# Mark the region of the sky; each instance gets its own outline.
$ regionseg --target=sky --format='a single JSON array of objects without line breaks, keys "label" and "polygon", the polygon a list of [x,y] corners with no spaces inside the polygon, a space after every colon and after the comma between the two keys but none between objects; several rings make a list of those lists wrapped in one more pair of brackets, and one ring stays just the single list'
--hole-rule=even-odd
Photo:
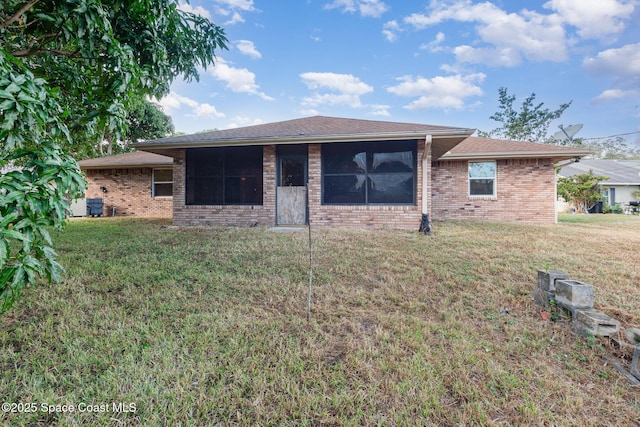
[{"label": "sky", "polygon": [[165,112],[172,117],[176,131],[185,133],[248,126],[317,115],[451,126],[489,131],[500,126],[489,117],[498,111],[498,88],[504,87],[517,98],[513,106],[518,112],[524,99],[534,93],[536,102],[553,111],[564,103],[573,102],[559,120],[550,124],[549,137],[559,131],[558,125],[584,124],[576,137],[595,138],[622,135],[629,144],[640,144],[640,0],[596,0],[488,1],[454,0],[437,1],[377,0],[192,0],[179,8],[207,17],[226,31],[230,49],[217,51],[216,66],[201,71],[199,82],[175,80],[168,95],[159,101]]}]

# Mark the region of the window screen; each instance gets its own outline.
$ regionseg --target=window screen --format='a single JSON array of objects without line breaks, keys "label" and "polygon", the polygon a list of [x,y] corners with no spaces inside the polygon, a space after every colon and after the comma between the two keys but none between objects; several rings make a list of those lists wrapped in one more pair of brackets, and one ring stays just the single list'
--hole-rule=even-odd
[{"label": "window screen", "polygon": [[262,147],[222,147],[213,148],[188,149],[186,157],[186,204],[191,205],[261,205],[263,201],[262,175],[263,171],[263,152]]},{"label": "window screen", "polygon": [[415,204],[416,172],[416,140],[408,141],[385,141],[369,143],[336,143],[323,145],[322,149],[323,181],[323,204]]}]

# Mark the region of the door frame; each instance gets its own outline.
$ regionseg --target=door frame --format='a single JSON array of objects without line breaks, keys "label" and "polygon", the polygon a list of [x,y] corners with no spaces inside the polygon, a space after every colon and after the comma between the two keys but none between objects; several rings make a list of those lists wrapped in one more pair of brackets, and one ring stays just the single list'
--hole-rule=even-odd
[{"label": "door frame", "polygon": [[282,185],[282,162],[285,160],[292,159],[301,160],[304,165],[304,187],[306,188],[305,213],[305,221],[303,225],[307,225],[309,222],[309,206],[308,183],[309,178],[308,149],[308,145],[298,144],[288,146],[276,146],[276,184],[275,211],[275,222],[278,226],[278,190]]},{"label": "door frame", "polygon": [[277,162],[276,171],[276,187],[282,186],[282,162],[285,160],[302,160],[304,163],[304,185],[302,186],[307,186],[308,182],[308,156],[304,154],[278,154],[276,158],[276,164]]}]

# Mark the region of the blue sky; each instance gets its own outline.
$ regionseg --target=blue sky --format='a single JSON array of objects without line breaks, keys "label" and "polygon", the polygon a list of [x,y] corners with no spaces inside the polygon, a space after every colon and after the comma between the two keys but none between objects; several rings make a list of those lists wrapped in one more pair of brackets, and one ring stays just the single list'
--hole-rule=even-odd
[{"label": "blue sky", "polygon": [[565,102],[574,102],[559,121],[550,127],[549,136],[558,131],[558,125],[585,124],[577,136],[587,139],[629,133],[625,138],[631,143],[640,144],[640,0],[440,1],[342,0],[193,0],[180,8],[204,15],[225,29],[230,49],[218,51],[217,66],[202,71],[200,82],[175,81],[169,95],[159,101],[174,122],[177,131],[191,133],[206,129],[223,129],[319,115],[455,126],[489,131],[499,125],[488,118],[498,110],[498,88],[504,87],[517,96],[516,107],[532,92],[544,106],[553,109]]}]

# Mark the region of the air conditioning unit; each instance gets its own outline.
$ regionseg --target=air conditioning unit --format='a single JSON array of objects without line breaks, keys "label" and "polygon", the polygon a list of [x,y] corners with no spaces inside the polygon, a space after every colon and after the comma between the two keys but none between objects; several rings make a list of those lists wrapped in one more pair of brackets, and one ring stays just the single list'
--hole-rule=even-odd
[{"label": "air conditioning unit", "polygon": [[70,216],[75,217],[82,217],[87,215],[87,205],[86,200],[87,199],[83,198],[81,199],[73,200],[70,206]]}]

